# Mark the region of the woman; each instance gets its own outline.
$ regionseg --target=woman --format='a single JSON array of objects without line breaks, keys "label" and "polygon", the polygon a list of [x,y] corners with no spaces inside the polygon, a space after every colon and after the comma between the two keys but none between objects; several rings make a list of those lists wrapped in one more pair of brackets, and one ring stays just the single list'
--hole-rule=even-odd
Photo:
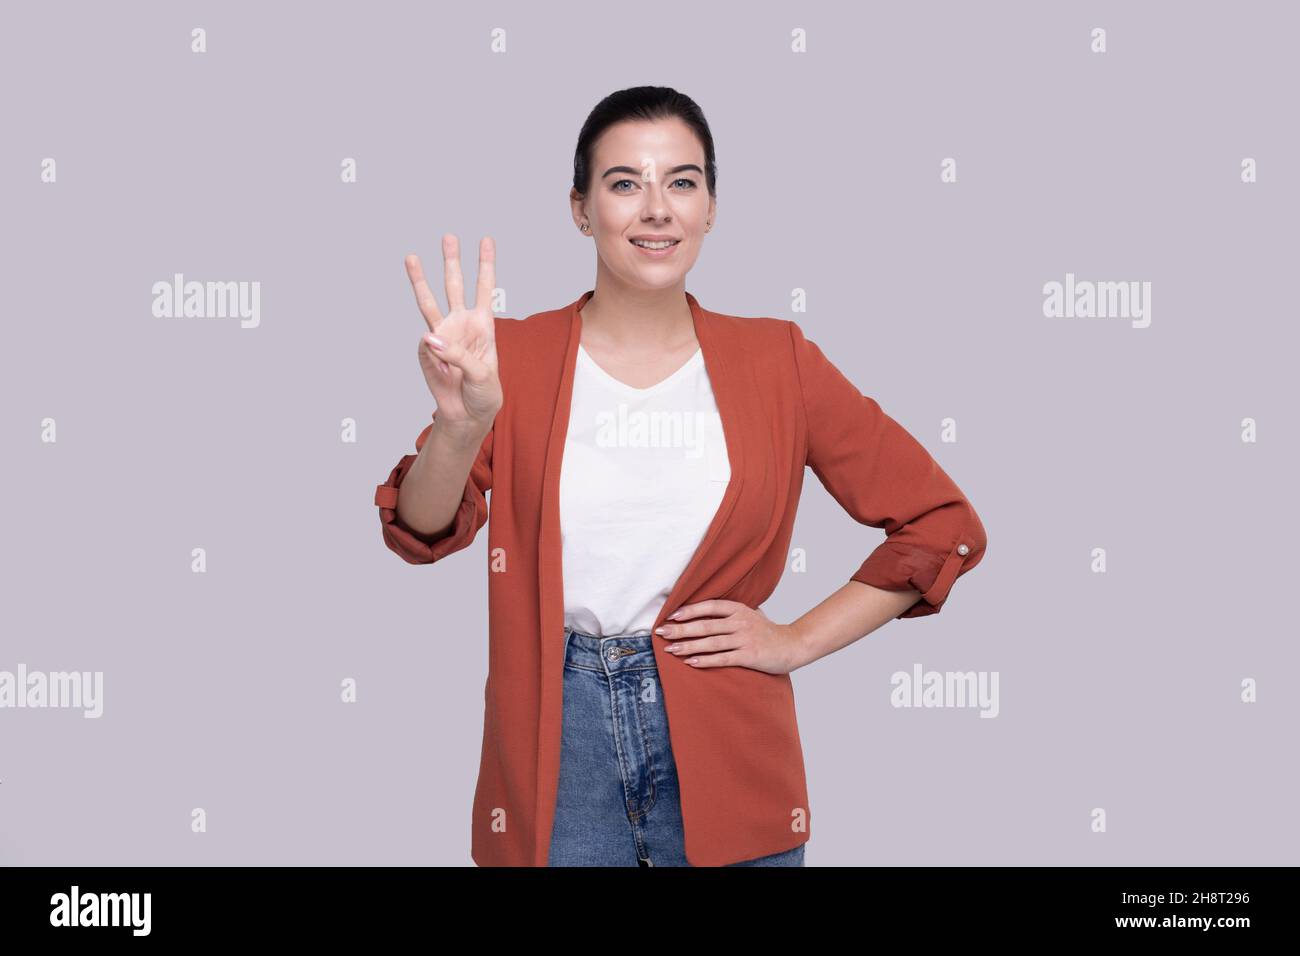
[{"label": "woman", "polygon": [[[375,494],[385,543],[410,563],[431,563],[468,546],[493,510],[489,531],[489,657],[482,756],[473,810],[472,855],[478,865],[802,865],[811,819],[789,672],[849,644],[890,620],[938,613],[954,581],[983,558],[984,527],[967,499],[919,443],[856,388],[790,320],[734,317],[702,308],[684,282],[716,217],[716,170],[712,135],[696,103],[670,88],[642,87],[616,92],[597,105],[578,136],[571,203],[575,224],[597,246],[596,286],[568,306],[516,321],[493,315],[494,245],[482,240],[474,307],[466,306],[456,238],[443,237],[448,314],[442,316],[416,257],[407,257],[408,273],[430,331],[418,346],[421,366],[437,406],[432,419]],[[791,624],[772,622],[760,609],[785,569],[794,518],[806,466],[856,521],[884,529],[887,536],[835,594]]]}]

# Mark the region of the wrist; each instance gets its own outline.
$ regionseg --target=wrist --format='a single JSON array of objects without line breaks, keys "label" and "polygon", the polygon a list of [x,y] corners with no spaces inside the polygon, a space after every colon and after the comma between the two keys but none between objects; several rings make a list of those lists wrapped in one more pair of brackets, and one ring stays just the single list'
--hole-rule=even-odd
[{"label": "wrist", "polygon": [[793,671],[813,661],[816,657],[813,647],[813,639],[808,627],[800,619],[786,625],[789,636],[789,670]]},{"label": "wrist", "polygon": [[452,422],[434,418],[434,431],[446,445],[458,451],[476,450],[480,447],[492,428],[491,420],[485,423],[471,420]]}]

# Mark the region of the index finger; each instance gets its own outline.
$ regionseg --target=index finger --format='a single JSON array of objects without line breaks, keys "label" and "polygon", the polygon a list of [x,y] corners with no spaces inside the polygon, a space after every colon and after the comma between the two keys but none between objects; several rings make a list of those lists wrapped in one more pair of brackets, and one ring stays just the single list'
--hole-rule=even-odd
[{"label": "index finger", "polygon": [[443,317],[438,308],[437,301],[426,281],[418,255],[411,254],[405,257],[405,266],[414,291],[418,306],[431,332],[435,332],[437,324],[442,321]]},{"label": "index finger", "polygon": [[704,615],[725,616],[730,613],[730,602],[719,599],[707,599],[693,604],[683,605],[672,613],[666,616],[665,620],[680,621]]}]

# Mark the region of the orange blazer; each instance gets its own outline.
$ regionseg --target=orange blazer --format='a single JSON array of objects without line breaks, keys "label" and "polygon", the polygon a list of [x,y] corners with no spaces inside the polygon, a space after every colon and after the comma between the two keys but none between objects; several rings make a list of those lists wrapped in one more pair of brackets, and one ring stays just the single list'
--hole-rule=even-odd
[{"label": "orange blazer", "polygon": [[[898,616],[908,618],[938,613],[956,579],[981,561],[986,545],[985,528],[966,497],[918,441],[848,380],[792,320],[711,313],[686,293],[723,426],[732,474],[720,506],[653,626],[681,606],[708,599],[729,599],[757,608],[774,592],[785,566],[806,466],[854,520],[886,531],[886,536],[849,578],[886,590],[917,589],[924,597]],[[593,289],[568,306],[517,320],[494,318],[503,403],[473,465],[451,531],[434,540],[401,525],[395,511],[401,483],[417,455],[405,454],[375,494],[385,544],[409,563],[429,564],[467,547],[489,518],[489,658],[480,769],[472,809],[472,859],[480,866],[547,866],[561,754],[564,607],[558,490],[581,326],[580,311]],[[719,866],[790,849],[810,839],[810,811],[791,678],[742,667],[692,669],[665,654],[663,639],[654,642],[679,781],[687,860],[694,866]],[[419,451],[431,424],[414,441]]]}]

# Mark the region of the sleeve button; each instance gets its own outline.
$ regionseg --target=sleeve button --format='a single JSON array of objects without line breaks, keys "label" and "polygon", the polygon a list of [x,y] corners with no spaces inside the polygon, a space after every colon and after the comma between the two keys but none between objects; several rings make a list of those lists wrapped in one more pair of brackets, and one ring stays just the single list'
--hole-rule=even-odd
[{"label": "sleeve button", "polygon": [[958,546],[956,550],[958,554],[964,556],[969,553],[969,547],[963,543]]}]

